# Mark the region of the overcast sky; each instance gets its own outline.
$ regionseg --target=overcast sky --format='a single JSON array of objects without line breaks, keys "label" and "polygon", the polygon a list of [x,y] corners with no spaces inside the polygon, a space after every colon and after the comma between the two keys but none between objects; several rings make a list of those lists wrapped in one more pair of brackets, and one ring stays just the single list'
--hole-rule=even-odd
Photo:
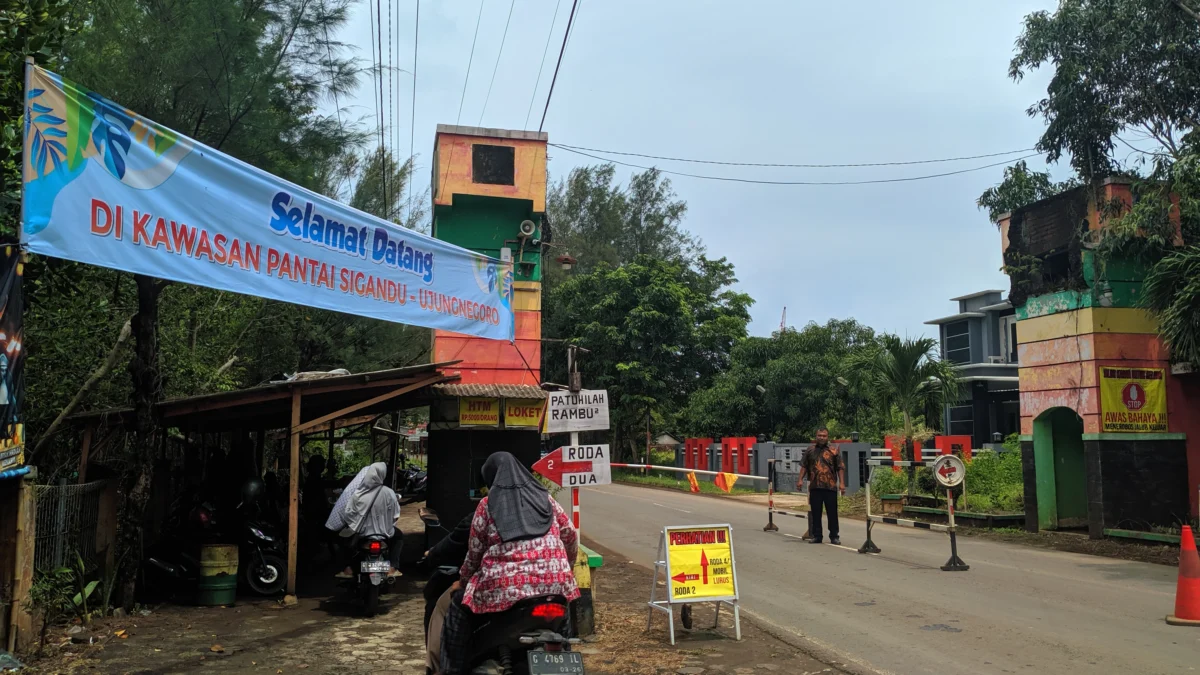
[{"label": "overcast sky", "polygon": [[[545,124],[551,142],[656,155],[750,162],[805,163],[891,162],[985,154],[1033,147],[1044,125],[1024,110],[1044,94],[1048,73],[1036,73],[1015,84],[1006,71],[1024,14],[1056,4],[1048,0],[883,2],[752,1],[736,4],[714,0],[582,0]],[[777,328],[785,305],[788,325],[852,317],[877,329],[910,335],[937,334],[922,322],[955,312],[951,297],[989,288],[1009,289],[1001,267],[998,232],[973,202],[984,189],[1000,181],[1003,165],[955,176],[883,185],[833,186],[770,186],[672,177],[673,188],[689,206],[684,226],[702,239],[712,257],[726,256],[736,266],[740,289],[754,297],[752,334],[766,335]],[[536,130],[572,0],[562,0],[536,98],[533,89],[557,0],[517,0],[489,100],[484,104],[510,6],[507,0],[483,0],[483,15],[463,100],[464,83],[480,2],[473,0],[421,3],[415,131],[420,187],[427,187],[434,130],[442,122],[523,129],[533,96],[529,127]],[[981,166],[1006,159],[1002,157],[940,164],[849,169],[751,169],[658,162],[659,168],[711,175],[785,181],[865,180],[924,175]],[[393,0],[394,61],[402,68],[412,69],[414,0]],[[408,153],[412,79],[401,73],[394,84],[396,143],[401,156]],[[359,4],[343,39],[360,47],[358,56],[369,64],[369,5]],[[351,115],[374,125],[371,81],[365,78],[355,100],[341,102]],[[594,160],[551,148],[551,180]],[[1050,168],[1058,179],[1070,173],[1061,165]],[[622,182],[634,170],[620,168]],[[654,160],[624,159],[649,166]],[[1039,157],[1030,166],[1046,168]]]}]

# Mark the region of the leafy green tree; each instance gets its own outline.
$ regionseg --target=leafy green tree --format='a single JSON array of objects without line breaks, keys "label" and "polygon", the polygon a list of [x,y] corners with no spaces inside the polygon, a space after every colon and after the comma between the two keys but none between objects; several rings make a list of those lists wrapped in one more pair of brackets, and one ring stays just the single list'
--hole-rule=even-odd
[{"label": "leafy green tree", "polygon": [[[1140,302],[1158,315],[1160,331],[1176,360],[1200,363],[1200,324],[1195,317],[1200,306],[1200,250],[1200,160],[1195,133],[1200,117],[1200,12],[1194,0],[1062,0],[1055,12],[1041,11],[1027,15],[1008,74],[1018,81],[1031,70],[1051,66],[1053,74],[1045,96],[1028,108],[1029,115],[1042,117],[1048,125],[1037,145],[1054,162],[1067,155],[1079,176],[1092,180],[1119,173],[1139,176],[1134,204],[1124,213],[1114,215],[1095,243],[1105,264],[1137,264],[1148,270]],[[1048,177],[1018,166],[1006,171],[1005,182],[980,196],[979,204],[994,216],[1074,185],[1052,183]],[[1127,151],[1138,159],[1131,164],[1119,158]]]},{"label": "leafy green tree", "polygon": [[1005,168],[1002,182],[984,191],[977,200],[977,206],[981,209],[987,209],[991,222],[996,222],[1001,214],[1007,213],[1078,186],[1080,182],[1074,178],[1059,182],[1053,181],[1049,173],[1030,170],[1025,161],[1020,161],[1010,167]]},{"label": "leafy green tree", "polygon": [[[938,358],[938,341],[932,338],[900,338],[894,335],[884,335],[880,340],[880,347],[861,354],[854,364],[861,369],[866,382],[874,389],[876,398],[885,411],[890,411],[893,406],[899,410],[903,418],[905,459],[912,461],[917,458],[913,440],[915,419],[931,408],[941,408],[945,403],[957,401],[959,384],[953,365]],[[910,493],[915,479],[915,473],[910,466]]]},{"label": "leafy green tree", "polygon": [[[550,251],[567,249],[577,260],[576,272],[590,272],[603,263],[616,268],[642,255],[691,263],[704,253],[702,245],[681,226],[687,208],[686,203],[676,197],[669,182],[656,169],[634,174],[625,187],[615,184],[615,165],[609,164],[574,168],[566,178],[550,186],[547,201],[547,213],[552,227],[555,247]],[[548,289],[566,277],[556,266],[546,265],[546,284]]]},{"label": "leafy green tree", "polygon": [[[823,325],[811,323],[799,330],[789,329],[777,332],[771,337],[747,337],[732,349],[730,367],[714,379],[712,386],[695,392],[681,416],[682,429],[690,435],[719,437],[730,435],[755,435],[762,433],[778,441],[796,441],[808,439],[819,426],[839,422],[846,432],[857,430],[870,437],[879,424],[874,418],[870,393],[850,366],[851,357],[875,345],[876,337],[872,329],[850,320],[831,320]],[[866,428],[856,428],[866,422]]]},{"label": "leafy green tree", "polygon": [[[586,387],[609,390],[613,443],[617,448],[633,447],[634,440],[644,435],[648,417],[668,426],[693,392],[708,385],[714,376],[728,366],[730,349],[746,335],[751,298],[730,288],[736,281],[732,265],[723,260],[699,259],[692,265],[643,255],[616,269],[603,262],[590,273],[576,274],[549,291],[546,304],[559,308],[545,320],[544,331],[546,337],[568,341],[590,351],[581,358],[581,369]],[[565,358],[560,351],[548,349],[544,367],[549,381],[565,382]]]},{"label": "leafy green tree", "polygon": [[1108,176],[1119,169],[1113,152],[1121,134],[1137,131],[1161,146],[1166,155],[1180,157],[1182,137],[1200,121],[1200,25],[1186,3],[1161,0],[1062,0],[1055,12],[1041,11],[1027,15],[1008,74],[1018,81],[1028,72],[1049,64],[1055,70],[1045,96],[1028,109],[1029,116],[1041,116],[1048,125],[1037,145],[1054,162],[1066,154],[1079,175],[1090,178]]}]

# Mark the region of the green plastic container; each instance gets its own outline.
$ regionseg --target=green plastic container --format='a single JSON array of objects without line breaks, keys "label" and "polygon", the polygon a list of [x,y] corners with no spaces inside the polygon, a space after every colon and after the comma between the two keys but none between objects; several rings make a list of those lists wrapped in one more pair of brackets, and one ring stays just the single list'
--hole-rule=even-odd
[{"label": "green plastic container", "polygon": [[237,545],[219,544],[206,544],[201,547],[200,558],[200,574],[197,592],[197,604],[204,606],[217,606],[234,604],[236,598],[238,574],[238,549]]}]

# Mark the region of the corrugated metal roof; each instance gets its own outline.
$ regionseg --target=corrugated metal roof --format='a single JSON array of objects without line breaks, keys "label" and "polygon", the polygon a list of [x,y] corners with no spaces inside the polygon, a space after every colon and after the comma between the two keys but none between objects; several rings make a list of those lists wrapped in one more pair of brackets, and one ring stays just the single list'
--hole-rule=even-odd
[{"label": "corrugated metal roof", "polygon": [[547,399],[547,393],[539,387],[531,385],[499,384],[439,384],[431,387],[437,394],[452,397],[497,397],[535,399]]}]

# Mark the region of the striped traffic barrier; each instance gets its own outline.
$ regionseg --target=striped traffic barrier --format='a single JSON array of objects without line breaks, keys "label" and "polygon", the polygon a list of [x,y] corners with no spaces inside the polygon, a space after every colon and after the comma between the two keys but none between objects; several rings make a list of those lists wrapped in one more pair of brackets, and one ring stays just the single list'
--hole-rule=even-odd
[{"label": "striped traffic barrier", "polygon": [[792,512],[776,509],[774,505],[774,487],[776,480],[776,470],[775,465],[776,459],[772,458],[768,460],[768,524],[762,529],[766,532],[777,532],[778,528],[773,521],[775,515],[790,516],[800,518],[804,518],[806,522],[806,529],[803,539],[807,540],[811,538],[811,524],[808,520],[809,516],[808,512]]},{"label": "striped traffic barrier", "polygon": [[871,536],[874,522],[948,533],[951,545],[951,556],[947,563],[940,568],[944,571],[966,571],[970,568],[958,555],[957,548],[954,503],[951,491],[947,489],[948,525],[927,523],[914,520],[875,515],[871,514],[871,485],[875,467],[910,467],[923,466],[932,467],[936,460],[926,461],[910,461],[875,459],[865,461],[870,468],[866,487],[866,523],[867,535],[865,543],[858,549],[858,553],[880,553],[881,549],[873,542]]}]

